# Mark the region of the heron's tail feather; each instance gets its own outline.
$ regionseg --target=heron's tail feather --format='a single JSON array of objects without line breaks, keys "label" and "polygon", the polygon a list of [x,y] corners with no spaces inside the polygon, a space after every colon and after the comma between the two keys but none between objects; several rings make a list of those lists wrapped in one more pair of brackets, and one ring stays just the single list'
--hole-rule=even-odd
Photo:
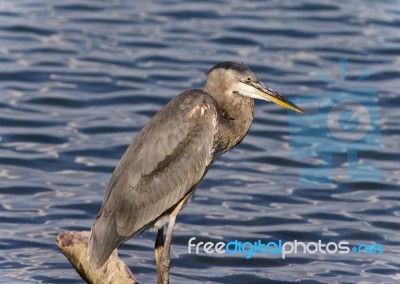
[{"label": "heron's tail feather", "polygon": [[88,249],[87,254],[90,267],[95,270],[102,267],[112,253],[115,248],[125,239],[118,235],[116,222],[114,214],[109,215],[104,213],[104,211],[102,211],[95,221],[92,227],[88,245]]}]

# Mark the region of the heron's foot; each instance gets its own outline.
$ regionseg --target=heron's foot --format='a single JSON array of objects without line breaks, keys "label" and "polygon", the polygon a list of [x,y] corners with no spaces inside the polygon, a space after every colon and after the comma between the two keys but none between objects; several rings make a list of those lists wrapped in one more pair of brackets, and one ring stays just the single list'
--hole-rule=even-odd
[{"label": "heron's foot", "polygon": [[158,284],[162,284],[163,275],[163,271],[164,271],[161,259],[162,259],[162,255],[163,247],[156,247],[155,252],[156,258],[156,262],[157,278],[157,282]]},{"label": "heron's foot", "polygon": [[155,245],[156,268],[157,272],[157,284],[163,284],[164,274],[165,274],[165,270],[162,259],[163,259],[164,245],[163,227],[161,227],[158,231],[156,240]]},{"label": "heron's foot", "polygon": [[167,284],[169,283],[169,279],[170,263],[169,254],[167,258],[166,256],[165,258],[164,254],[161,258],[160,268],[161,284]]},{"label": "heron's foot", "polygon": [[184,197],[173,210],[170,214],[169,219],[169,223],[167,233],[165,238],[165,242],[163,242],[163,246],[162,251],[160,256],[159,252],[161,251],[157,251],[158,246],[157,244],[161,243],[162,238],[163,234],[162,230],[159,229],[156,242],[156,258],[158,255],[159,259],[157,265],[158,284],[169,284],[170,258],[170,250],[172,238],[176,217],[182,206],[186,201],[187,197]]},{"label": "heron's foot", "polygon": [[169,254],[166,258],[164,254],[156,249],[156,257],[158,257],[157,261],[157,283],[160,284],[168,284],[169,282],[170,261],[169,256]]}]

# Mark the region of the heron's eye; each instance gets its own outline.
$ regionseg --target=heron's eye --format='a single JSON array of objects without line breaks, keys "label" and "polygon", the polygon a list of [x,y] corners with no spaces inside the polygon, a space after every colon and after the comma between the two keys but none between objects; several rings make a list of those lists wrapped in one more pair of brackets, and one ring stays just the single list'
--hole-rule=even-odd
[{"label": "heron's eye", "polygon": [[251,81],[252,81],[250,77],[245,77],[245,83],[251,83]]}]

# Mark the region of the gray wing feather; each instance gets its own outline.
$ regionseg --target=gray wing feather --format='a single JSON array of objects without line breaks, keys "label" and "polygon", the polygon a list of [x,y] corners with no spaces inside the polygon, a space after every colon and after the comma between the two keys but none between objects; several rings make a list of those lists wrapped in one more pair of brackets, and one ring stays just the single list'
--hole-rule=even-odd
[{"label": "gray wing feather", "polygon": [[127,240],[152,224],[164,213],[189,193],[191,189],[199,183],[206,172],[212,160],[212,151],[217,118],[217,107],[213,99],[207,94],[200,90],[191,90],[180,94],[154,116],[132,142],[121,159],[112,177],[102,206],[99,215],[93,224],[89,244],[88,253],[91,266],[95,268],[102,266],[114,249],[121,243]]}]

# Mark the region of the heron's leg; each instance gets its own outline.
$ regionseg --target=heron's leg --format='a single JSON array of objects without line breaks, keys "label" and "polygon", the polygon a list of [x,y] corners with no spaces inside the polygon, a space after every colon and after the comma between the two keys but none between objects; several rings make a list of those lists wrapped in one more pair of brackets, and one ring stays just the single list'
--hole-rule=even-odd
[{"label": "heron's leg", "polygon": [[159,278],[158,283],[159,284],[168,284],[169,282],[170,259],[170,248],[172,237],[175,222],[176,216],[171,215],[169,219],[169,223],[167,233],[166,235],[164,247],[161,253],[161,257],[160,262],[161,266],[160,268],[161,283]]},{"label": "heron's leg", "polygon": [[178,214],[182,207],[185,203],[187,199],[185,196],[178,204],[173,210],[170,214],[169,219],[169,223],[167,233],[165,238],[165,242],[161,257],[162,277],[162,284],[168,284],[169,282],[170,259],[170,249],[172,238],[175,222],[177,214]]},{"label": "heron's leg", "polygon": [[162,227],[158,229],[155,245],[155,252],[156,264],[157,274],[158,284],[162,284],[161,280],[162,278],[161,258],[164,246],[163,225]]}]

